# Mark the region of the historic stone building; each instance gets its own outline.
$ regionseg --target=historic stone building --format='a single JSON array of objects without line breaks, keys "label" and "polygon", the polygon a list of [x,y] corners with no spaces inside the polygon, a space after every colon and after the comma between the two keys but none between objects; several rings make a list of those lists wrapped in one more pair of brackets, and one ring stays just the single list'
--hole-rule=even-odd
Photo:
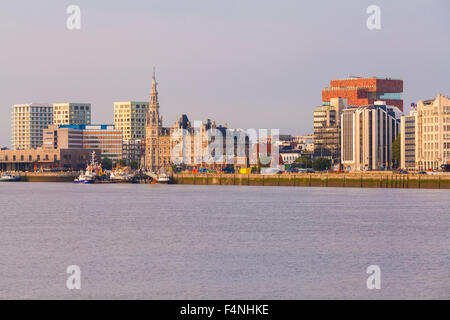
[{"label": "historic stone building", "polygon": [[434,99],[419,101],[417,104],[417,110],[411,111],[410,116],[402,116],[401,139],[401,167],[405,169],[430,170],[439,170],[446,166],[450,165],[450,98],[440,94]]},{"label": "historic stone building", "polygon": [[[248,137],[242,138],[243,130],[229,130],[226,125],[216,125],[215,121],[208,119],[204,122],[198,121],[193,124],[189,121],[188,117],[184,114],[176,121],[172,127],[163,127],[163,123],[162,118],[159,113],[159,107],[157,84],[154,72],[153,76],[148,113],[146,119],[145,169],[150,171],[157,172],[161,170],[166,170],[173,165],[180,166],[189,169],[196,169],[200,168],[217,169],[232,165],[246,166],[248,164],[249,150],[249,142]],[[228,139],[232,139],[231,147],[227,148],[227,133]],[[222,143],[216,140],[219,135],[222,139]],[[237,147],[239,143],[243,144],[241,150]]]}]

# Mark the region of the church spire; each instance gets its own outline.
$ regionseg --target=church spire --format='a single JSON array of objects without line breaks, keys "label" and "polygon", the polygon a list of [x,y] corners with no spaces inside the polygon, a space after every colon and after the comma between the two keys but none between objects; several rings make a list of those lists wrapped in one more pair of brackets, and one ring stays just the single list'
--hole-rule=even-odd
[{"label": "church spire", "polygon": [[156,74],[155,67],[153,69],[152,83],[152,87],[150,95],[150,100],[147,119],[147,125],[152,127],[153,128],[158,128],[162,126],[162,119],[159,114],[159,106],[158,95],[156,78]]},{"label": "church spire", "polygon": [[156,74],[155,66],[153,69],[152,84],[152,88],[150,96],[150,109],[154,108],[155,109],[159,109],[158,93],[157,89]]}]

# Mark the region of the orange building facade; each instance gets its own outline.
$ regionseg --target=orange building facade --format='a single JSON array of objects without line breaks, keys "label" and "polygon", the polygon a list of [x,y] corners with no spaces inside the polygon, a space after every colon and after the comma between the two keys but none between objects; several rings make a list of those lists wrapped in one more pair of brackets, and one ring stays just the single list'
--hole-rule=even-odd
[{"label": "orange building facade", "polygon": [[385,101],[387,105],[398,107],[403,112],[403,101],[401,95],[403,91],[403,80],[398,79],[382,78],[373,77],[369,78],[352,77],[345,79],[331,80],[330,87],[326,88],[322,91],[322,100],[325,104],[329,103],[331,98],[343,98],[347,99],[347,104],[351,106],[357,106],[357,107],[370,105],[379,100]]}]

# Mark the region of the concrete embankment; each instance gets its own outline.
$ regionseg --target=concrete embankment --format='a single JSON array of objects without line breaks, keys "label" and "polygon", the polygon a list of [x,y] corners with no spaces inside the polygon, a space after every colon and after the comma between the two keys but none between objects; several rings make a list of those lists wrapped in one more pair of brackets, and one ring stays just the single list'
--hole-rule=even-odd
[{"label": "concrete embankment", "polygon": [[341,174],[332,174],[317,173],[313,174],[289,174],[269,175],[251,174],[247,175],[239,174],[173,174],[173,182],[178,184],[211,185],[237,185],[260,186],[282,186],[337,187],[378,188],[412,188],[435,189],[450,189],[450,175],[435,175],[401,174],[386,173],[374,174],[369,173]]},{"label": "concrete embankment", "polygon": [[[172,178],[174,184],[209,185],[229,185],[262,186],[292,186],[315,187],[343,187],[366,188],[409,188],[432,189],[450,189],[450,174],[430,175],[408,174],[398,174],[382,172],[383,173],[358,173],[334,174],[330,173],[298,174],[263,175],[257,174],[213,174],[209,173],[205,174],[173,174]],[[23,181],[34,182],[72,182],[79,174],[79,172],[67,172],[63,173],[43,172],[22,172],[20,174]]]},{"label": "concrete embankment", "polygon": [[53,172],[27,172],[23,173],[20,173],[21,178],[23,181],[32,182],[73,182],[76,177],[81,173],[77,172],[66,172],[62,173],[58,172],[59,173]]}]

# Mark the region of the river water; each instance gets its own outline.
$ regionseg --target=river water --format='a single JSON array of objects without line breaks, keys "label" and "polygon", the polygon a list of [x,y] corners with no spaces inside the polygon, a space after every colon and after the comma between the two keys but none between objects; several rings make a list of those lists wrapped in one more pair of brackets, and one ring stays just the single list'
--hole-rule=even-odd
[{"label": "river water", "polygon": [[[450,190],[442,190],[213,186],[163,185],[78,185],[67,183],[19,183],[0,183],[0,299],[95,299],[416,299],[450,299]],[[381,290],[368,290],[366,268],[376,264],[381,270]],[[67,290],[68,265],[78,265],[81,271],[81,290]]]}]

